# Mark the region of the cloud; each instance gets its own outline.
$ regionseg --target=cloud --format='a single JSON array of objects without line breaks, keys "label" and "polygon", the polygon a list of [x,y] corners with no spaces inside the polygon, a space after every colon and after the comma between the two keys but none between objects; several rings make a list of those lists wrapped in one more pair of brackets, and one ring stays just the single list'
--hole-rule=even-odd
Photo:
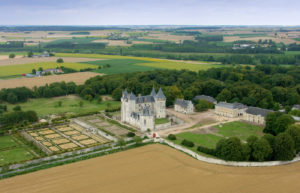
[{"label": "cloud", "polygon": [[9,1],[1,2],[0,13],[1,20],[0,24],[9,25],[110,25],[134,25],[165,24],[208,25],[258,25],[267,24],[274,25],[278,24],[293,25],[299,25],[300,15],[297,10],[300,5],[299,0],[263,0],[256,0],[196,0],[101,0],[11,0]]}]

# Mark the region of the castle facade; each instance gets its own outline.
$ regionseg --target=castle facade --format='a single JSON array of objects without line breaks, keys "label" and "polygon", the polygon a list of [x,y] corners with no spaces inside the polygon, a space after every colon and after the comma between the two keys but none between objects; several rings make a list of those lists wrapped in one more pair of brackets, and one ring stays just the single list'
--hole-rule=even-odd
[{"label": "castle facade", "polygon": [[155,119],[166,118],[166,98],[161,88],[159,90],[157,94],[153,87],[151,94],[146,96],[140,96],[142,95],[135,96],[135,94],[131,92],[130,95],[127,90],[123,91],[121,99],[121,121],[130,124],[142,130],[140,131],[147,131],[148,129],[153,130],[155,129]]}]

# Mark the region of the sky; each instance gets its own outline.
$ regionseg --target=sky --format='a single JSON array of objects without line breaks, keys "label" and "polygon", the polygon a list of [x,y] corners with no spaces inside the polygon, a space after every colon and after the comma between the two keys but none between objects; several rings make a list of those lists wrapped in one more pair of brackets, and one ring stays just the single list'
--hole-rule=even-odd
[{"label": "sky", "polygon": [[300,25],[300,0],[0,0],[0,25]]}]

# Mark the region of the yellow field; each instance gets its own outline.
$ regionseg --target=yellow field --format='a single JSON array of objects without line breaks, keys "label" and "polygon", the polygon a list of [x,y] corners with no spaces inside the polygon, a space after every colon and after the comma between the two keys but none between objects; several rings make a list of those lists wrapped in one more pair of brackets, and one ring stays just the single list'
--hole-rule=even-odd
[{"label": "yellow field", "polygon": [[0,192],[7,193],[70,193],[141,193],[248,193],[294,193],[299,192],[300,186],[298,182],[300,178],[300,162],[288,165],[269,167],[232,167],[209,164],[199,161],[181,152],[166,146],[156,144],[142,147],[106,156],[48,169],[6,179],[0,181]]},{"label": "yellow field", "polygon": [[78,70],[86,68],[97,68],[97,66],[88,64],[76,63],[61,63],[61,64],[54,62],[41,62],[39,63],[24,64],[14,65],[4,66],[0,66],[0,76],[7,76],[16,75],[20,75],[24,73],[31,73],[32,71],[32,69],[34,69],[38,70],[39,67],[42,67],[43,69],[56,68],[60,66],[65,66],[63,67],[71,68],[75,70]]}]

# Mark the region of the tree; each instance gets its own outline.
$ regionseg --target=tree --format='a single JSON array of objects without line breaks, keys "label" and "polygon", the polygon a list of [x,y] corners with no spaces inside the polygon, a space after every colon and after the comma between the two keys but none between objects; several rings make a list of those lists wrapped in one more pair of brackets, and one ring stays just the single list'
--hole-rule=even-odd
[{"label": "tree", "polygon": [[64,63],[64,60],[62,58],[58,58],[56,62],[59,63]]},{"label": "tree", "polygon": [[36,70],[34,69],[32,69],[32,74],[36,74]]},{"label": "tree", "polygon": [[27,53],[28,58],[29,57],[32,57],[33,56],[33,52],[31,51]]},{"label": "tree", "polygon": [[15,54],[14,53],[10,53],[12,54],[9,54],[9,58],[15,58]]},{"label": "tree", "polygon": [[262,138],[255,141],[252,146],[252,157],[253,157],[255,161],[264,161],[271,155],[273,150],[272,149],[270,145],[266,139]]},{"label": "tree", "polygon": [[168,137],[168,139],[172,140],[176,140],[176,138],[177,140],[176,135],[172,134],[169,134]]},{"label": "tree", "polygon": [[221,158],[225,160],[236,161],[241,161],[245,160],[245,152],[243,147],[239,138],[235,137],[231,137],[227,139],[222,139],[217,143],[216,150],[216,155]]},{"label": "tree", "polygon": [[139,136],[134,136],[134,138],[133,139],[136,144],[139,145],[142,143],[143,139]]},{"label": "tree", "polygon": [[196,105],[195,106],[196,111],[200,112],[205,111],[209,109],[213,109],[214,108],[214,104],[203,99],[199,100],[198,100]]},{"label": "tree", "polygon": [[18,98],[17,95],[11,92],[11,94],[10,92],[7,96],[7,100],[9,103],[14,104],[18,102]]},{"label": "tree", "polygon": [[300,152],[300,125],[294,125],[296,124],[292,125],[286,130],[286,133],[290,135],[293,139],[295,146],[296,153]]},{"label": "tree", "polygon": [[291,160],[294,158],[295,154],[294,142],[292,138],[289,134],[285,133],[281,133],[276,136],[274,144],[274,155],[276,160],[283,160],[281,161],[287,160]]},{"label": "tree", "polygon": [[117,146],[120,146],[122,149],[126,144],[125,140],[122,138],[120,138],[117,143]]},{"label": "tree", "polygon": [[14,107],[13,110],[16,111],[21,111],[21,106],[18,105]]},{"label": "tree", "polygon": [[264,133],[269,133],[274,135],[278,135],[280,133],[285,131],[289,126],[290,125],[294,124],[295,121],[294,120],[290,115],[284,114],[280,112],[271,112],[270,114],[269,112],[266,118],[266,125],[264,129]]},{"label": "tree", "polygon": [[40,67],[39,66],[38,71],[43,71],[43,69],[44,68]]}]

